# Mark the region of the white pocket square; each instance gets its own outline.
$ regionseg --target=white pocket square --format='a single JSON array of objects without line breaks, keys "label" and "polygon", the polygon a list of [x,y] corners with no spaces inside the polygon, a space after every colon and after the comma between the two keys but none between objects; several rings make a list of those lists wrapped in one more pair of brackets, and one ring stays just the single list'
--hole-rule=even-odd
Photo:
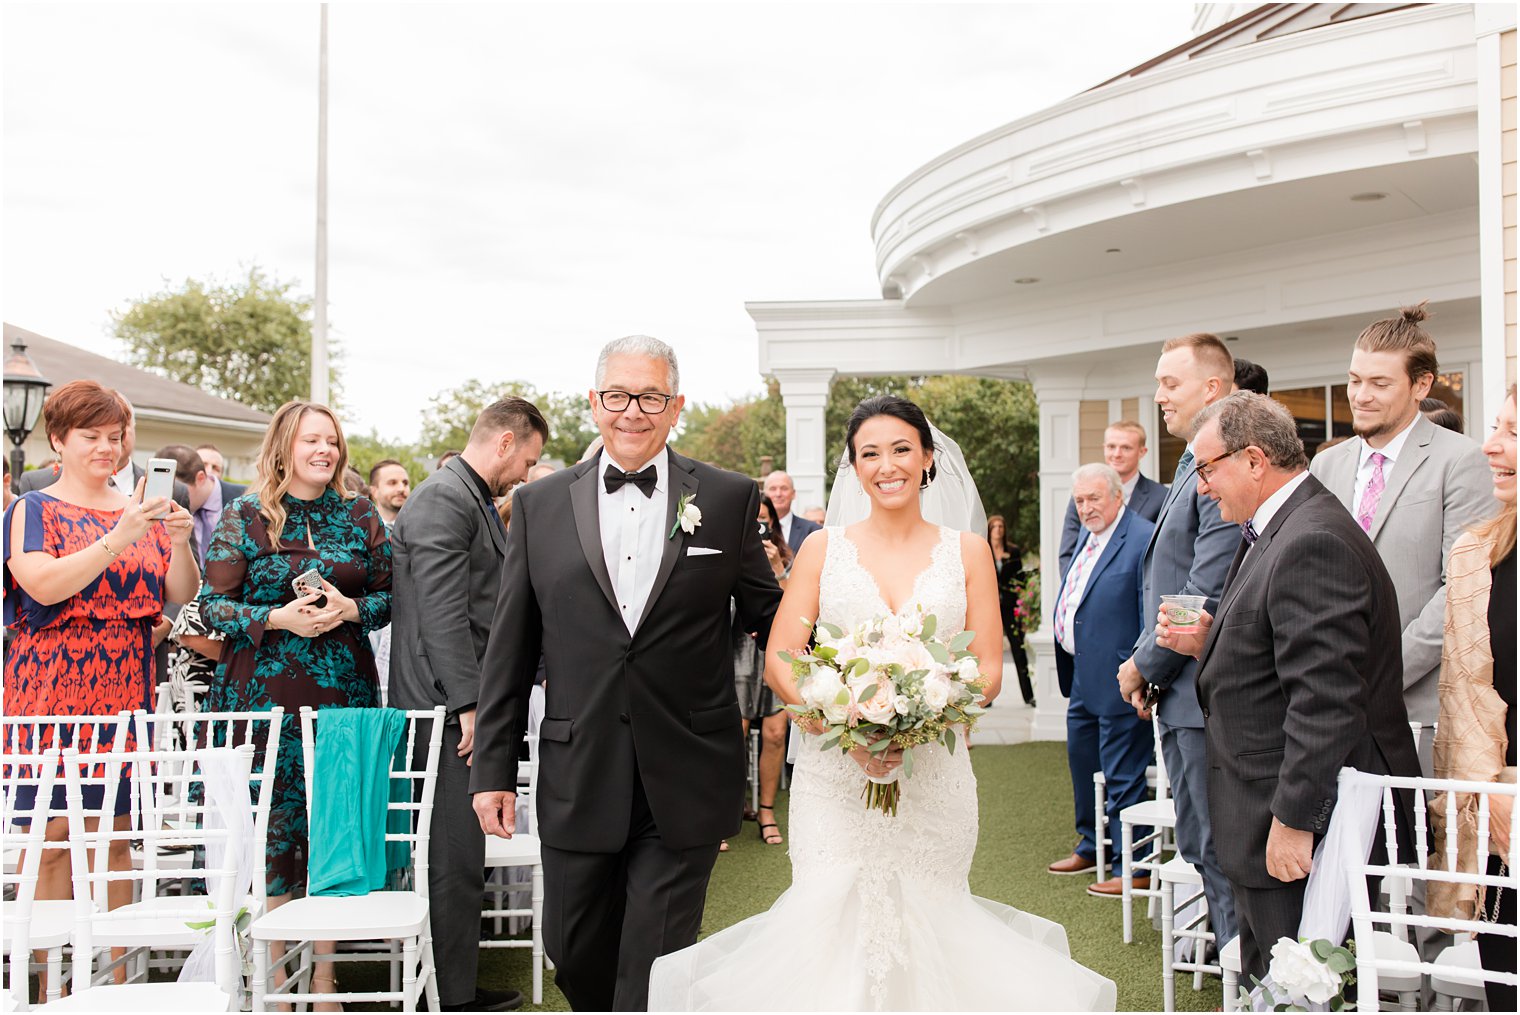
[{"label": "white pocket square", "polygon": [[703,547],[694,547],[687,547],[687,556],[710,555],[723,553],[722,549]]}]

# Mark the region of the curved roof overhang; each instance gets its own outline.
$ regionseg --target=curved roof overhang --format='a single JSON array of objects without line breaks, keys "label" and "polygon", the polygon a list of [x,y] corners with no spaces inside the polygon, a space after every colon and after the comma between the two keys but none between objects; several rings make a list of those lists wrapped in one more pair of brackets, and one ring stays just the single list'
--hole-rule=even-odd
[{"label": "curved roof overhang", "polygon": [[924,166],[893,189],[879,206],[872,225],[882,295],[919,309],[1018,295],[1028,289],[1215,257],[1262,246],[1391,225],[1476,205],[1477,96],[1472,6],[1431,4],[1267,40],[1108,84],[972,140]]}]

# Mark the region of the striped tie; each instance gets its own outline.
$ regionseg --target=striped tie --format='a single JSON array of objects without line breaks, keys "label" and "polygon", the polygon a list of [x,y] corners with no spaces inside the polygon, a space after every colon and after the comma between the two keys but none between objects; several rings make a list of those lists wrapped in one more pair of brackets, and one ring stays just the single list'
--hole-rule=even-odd
[{"label": "striped tie", "polygon": [[1056,607],[1054,619],[1055,636],[1058,643],[1062,644],[1063,648],[1070,644],[1067,633],[1070,628],[1071,620],[1070,614],[1074,612],[1076,606],[1074,594],[1080,580],[1094,556],[1097,548],[1097,540],[1089,534],[1084,551],[1074,562],[1068,574]]}]

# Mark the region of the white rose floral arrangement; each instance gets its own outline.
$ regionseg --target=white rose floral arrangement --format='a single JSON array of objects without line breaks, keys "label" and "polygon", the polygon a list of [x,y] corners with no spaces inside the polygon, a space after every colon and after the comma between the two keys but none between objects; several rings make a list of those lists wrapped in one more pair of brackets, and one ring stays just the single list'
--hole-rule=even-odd
[{"label": "white rose floral arrangement", "polygon": [[1256,985],[1253,991],[1241,986],[1240,1007],[1245,1010],[1298,1011],[1342,1011],[1346,1006],[1345,991],[1355,980],[1354,941],[1347,947],[1336,946],[1326,939],[1300,941],[1283,936],[1272,946],[1268,975],[1265,982],[1252,977]]},{"label": "white rose floral arrangement", "polygon": [[983,683],[977,658],[968,650],[975,633],[966,630],[947,640],[936,637],[936,617],[919,609],[904,614],[877,616],[847,632],[825,621],[816,624],[814,648],[806,655],[779,654],[792,668],[803,701],[788,710],[824,724],[819,749],[849,751],[859,747],[876,754],[895,748],[903,750],[902,765],[884,778],[869,777],[862,795],[868,808],[896,816],[900,795],[898,776],[912,777],[914,747],[938,742],[953,753],[961,727],[969,731],[985,710],[981,707]]}]

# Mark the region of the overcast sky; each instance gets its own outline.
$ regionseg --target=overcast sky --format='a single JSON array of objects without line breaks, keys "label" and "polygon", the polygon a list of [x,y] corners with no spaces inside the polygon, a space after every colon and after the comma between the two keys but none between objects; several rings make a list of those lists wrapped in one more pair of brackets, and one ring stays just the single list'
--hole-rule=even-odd
[{"label": "overcast sky", "polygon": [[[1193,4],[573,4],[549,4],[333,4],[330,11],[330,312],[351,426],[411,440],[428,397],[471,378],[528,381],[545,390],[585,391],[598,347],[612,337],[642,331],[676,346],[689,398],[718,403],[759,389],[756,341],[745,300],[877,298],[869,223],[877,203],[896,182],[950,147],[1081,91],[1185,40]],[[109,355],[119,354],[109,315],[128,301],[191,277],[233,279],[254,263],[308,296],[313,287],[318,11],[317,4],[79,4],[6,2],[0,17],[3,76],[3,314],[7,322]]]}]

